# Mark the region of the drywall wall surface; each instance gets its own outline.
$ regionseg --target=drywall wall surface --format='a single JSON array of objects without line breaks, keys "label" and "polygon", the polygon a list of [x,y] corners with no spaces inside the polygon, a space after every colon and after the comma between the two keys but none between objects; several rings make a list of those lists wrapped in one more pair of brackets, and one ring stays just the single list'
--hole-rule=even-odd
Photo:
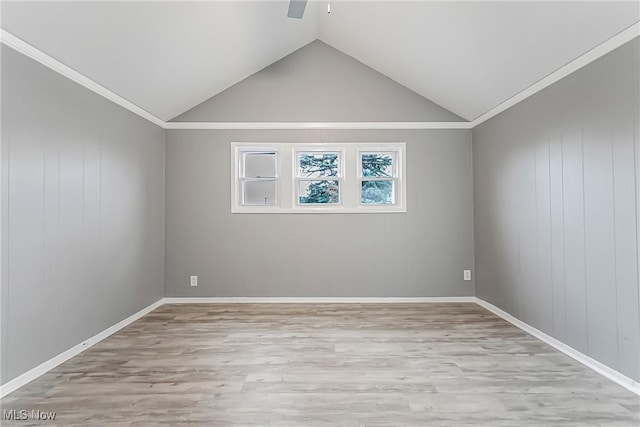
[{"label": "drywall wall surface", "polygon": [[638,155],[639,116],[638,61],[639,43],[636,39],[481,125],[473,130],[476,295],[529,324],[637,381],[640,377],[640,323],[638,271]]},{"label": "drywall wall surface", "polygon": [[163,294],[164,148],[164,130],[129,112],[7,47],[2,46],[2,196],[3,200],[2,245],[2,384],[120,321],[161,298]]},{"label": "drywall wall surface", "polygon": [[[245,296],[288,297],[436,296],[474,296],[473,281],[463,281],[463,270],[472,268],[473,260],[471,143],[469,130],[373,131],[241,131],[181,130],[167,132],[166,173],[166,204],[165,293],[167,297],[187,296],[214,297]],[[407,213],[330,214],[232,214],[230,205],[231,165],[231,141],[238,142],[272,141],[287,142],[406,142]],[[198,275],[198,287],[189,287],[189,275]]]},{"label": "drywall wall surface", "polygon": [[177,117],[172,121],[199,122],[255,122],[264,121],[287,122],[337,122],[350,121],[361,122],[380,121],[384,122],[431,121],[464,121],[463,119],[365,65],[320,41],[316,40]]}]

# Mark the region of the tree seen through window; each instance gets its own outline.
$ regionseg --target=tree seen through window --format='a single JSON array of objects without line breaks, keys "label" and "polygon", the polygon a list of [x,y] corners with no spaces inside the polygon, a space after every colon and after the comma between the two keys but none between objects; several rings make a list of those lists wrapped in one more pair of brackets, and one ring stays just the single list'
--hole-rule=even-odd
[{"label": "tree seen through window", "polygon": [[361,204],[394,204],[394,159],[392,153],[361,153],[362,178],[361,189]]},{"label": "tree seen through window", "polygon": [[301,178],[315,178],[313,179],[303,179],[299,181],[299,204],[337,204],[340,200],[340,184],[339,180],[333,179],[323,179],[321,178],[339,177],[339,153],[300,153],[298,157],[298,176]]}]

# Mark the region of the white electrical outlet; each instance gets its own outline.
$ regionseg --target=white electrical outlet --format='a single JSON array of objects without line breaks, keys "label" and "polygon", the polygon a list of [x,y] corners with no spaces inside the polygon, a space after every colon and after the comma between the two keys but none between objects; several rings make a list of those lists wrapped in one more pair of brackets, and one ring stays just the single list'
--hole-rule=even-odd
[{"label": "white electrical outlet", "polygon": [[466,281],[470,281],[471,279],[471,270],[464,270],[464,280]]},{"label": "white electrical outlet", "polygon": [[198,286],[198,276],[190,276],[190,286],[192,286],[193,287]]}]

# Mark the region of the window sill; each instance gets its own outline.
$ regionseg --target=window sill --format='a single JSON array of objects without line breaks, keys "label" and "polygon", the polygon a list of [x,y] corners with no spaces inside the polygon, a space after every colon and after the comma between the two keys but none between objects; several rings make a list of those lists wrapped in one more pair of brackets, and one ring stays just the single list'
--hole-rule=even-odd
[{"label": "window sill", "polygon": [[273,206],[265,207],[251,207],[243,206],[243,207],[232,209],[231,212],[235,214],[237,213],[256,214],[276,214],[280,213],[293,214],[363,214],[374,213],[378,214],[383,213],[406,213],[407,211],[406,207],[382,207],[378,206],[355,208],[327,207],[318,206],[299,208],[281,208]]}]

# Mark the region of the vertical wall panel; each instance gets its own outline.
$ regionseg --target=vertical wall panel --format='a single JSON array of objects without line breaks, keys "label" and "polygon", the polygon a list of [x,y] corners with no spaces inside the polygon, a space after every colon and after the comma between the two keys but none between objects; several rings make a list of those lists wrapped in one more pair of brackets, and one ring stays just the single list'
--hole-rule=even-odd
[{"label": "vertical wall panel", "polygon": [[86,307],[95,313],[101,313],[103,306],[103,278],[102,269],[104,262],[100,249],[101,221],[101,155],[100,126],[92,125],[87,131],[83,146],[83,192],[82,196],[83,202],[83,223],[82,236],[83,268],[81,278],[82,284],[93,283],[92,287],[83,286],[82,291]]},{"label": "vertical wall panel", "polygon": [[[0,264],[0,306],[0,379],[8,377],[8,365],[6,361],[8,358],[8,341],[9,329],[8,322],[9,318],[8,287],[4,284],[8,283],[8,257],[9,229],[8,225],[9,221],[9,176],[10,134],[8,126],[0,126],[0,136],[1,140],[0,147],[0,186],[1,208],[1,216],[0,249],[1,249]],[[9,109],[5,97],[1,97],[1,101],[2,120],[14,120]],[[0,73],[2,87],[6,86],[6,81],[7,77],[5,73]]]},{"label": "vertical wall panel", "polygon": [[[640,377],[640,333],[638,267],[638,188],[638,53],[640,42],[636,39],[492,119],[473,130],[474,160],[474,217],[476,266],[492,272],[477,276],[477,295],[564,342],[637,381]],[[512,179],[513,192],[503,192],[500,180]],[[517,260],[504,256],[515,244],[519,249]],[[520,270],[518,278],[493,272]],[[514,208],[510,203],[514,193],[522,205]],[[530,172],[530,164],[535,164],[534,186]],[[535,201],[535,218],[530,213],[532,197]],[[515,165],[522,169],[520,174],[509,173]],[[535,272],[537,280],[529,281],[531,272]]]},{"label": "vertical wall panel", "polygon": [[618,354],[621,371],[633,376],[640,376],[640,364],[637,357],[640,352],[640,341],[633,339],[640,334],[640,316],[637,259],[636,227],[634,226],[636,218],[636,208],[635,204],[636,194],[634,186],[628,184],[635,180],[634,160],[633,127],[633,120],[626,114],[626,123],[622,122],[614,126],[613,145],[615,216],[615,251],[617,295],[616,294],[617,314],[616,325]]},{"label": "vertical wall panel", "polygon": [[640,352],[640,342],[634,338],[640,335],[640,288],[638,284],[637,237],[638,230],[636,205],[640,186],[629,185],[637,178],[637,167],[634,150],[637,140],[638,110],[639,94],[638,63],[638,50],[633,50],[632,55],[628,58],[629,64],[618,69],[620,79],[624,81],[630,80],[634,82],[632,90],[623,86],[614,86],[615,93],[622,101],[611,106],[613,112],[612,131],[615,214],[615,249],[617,296],[617,334],[618,354],[621,372],[635,378],[640,377],[640,364],[638,356]]},{"label": "vertical wall panel", "polygon": [[[583,124],[584,165],[585,189],[585,244],[587,308],[588,317],[591,321],[588,328],[589,353],[609,366],[618,365],[617,330],[617,322],[615,314],[617,310],[617,298],[614,210],[615,206],[613,172],[612,122],[616,117],[615,110],[625,103],[618,93],[621,66],[612,70],[606,62],[600,61],[592,64],[590,70],[594,79],[598,80],[599,84],[591,86],[590,90],[584,92],[583,107],[584,115],[590,119]],[[618,58],[615,62],[620,65],[622,58]]]},{"label": "vertical wall panel", "polygon": [[585,251],[586,275],[586,289],[589,353],[597,359],[610,366],[617,365],[616,317],[616,293],[614,231],[614,211],[611,139],[609,126],[604,125],[602,129],[595,130],[586,127],[583,135],[584,161]]},{"label": "vertical wall panel", "polygon": [[534,287],[538,290],[535,304],[537,311],[537,323],[542,331],[549,334],[553,333],[553,295],[554,297],[551,261],[551,222],[550,199],[550,147],[549,138],[545,135],[536,139],[536,176],[535,180],[536,184],[536,260],[536,283]]},{"label": "vertical wall panel", "polygon": [[565,263],[566,315],[567,344],[581,351],[587,351],[587,319],[586,296],[586,280],[584,203],[583,158],[582,131],[563,134],[563,171],[564,197],[563,206],[565,227],[563,236],[565,245],[564,259]]},{"label": "vertical wall panel", "polygon": [[[44,146],[44,251],[44,267],[43,288],[42,292],[46,292],[46,297],[52,309],[48,313],[49,319],[58,324],[58,319],[55,313],[57,307],[62,303],[60,292],[61,284],[59,274],[60,223],[59,212],[59,178],[60,174],[59,159],[60,142],[58,124],[49,123],[50,128],[55,129],[45,141]],[[49,340],[45,343],[49,347],[54,347],[56,342],[60,340],[61,331],[53,324],[47,327],[47,333]]]},{"label": "vertical wall panel", "polygon": [[565,295],[564,235],[563,182],[563,152],[562,139],[560,135],[554,134],[550,139],[549,151],[550,171],[549,185],[550,193],[550,210],[551,270],[553,319],[553,334],[560,340],[566,342],[566,320],[565,308],[566,304]]},{"label": "vertical wall panel", "polygon": [[538,293],[539,289],[537,281],[538,272],[537,259],[537,220],[536,197],[536,167],[535,144],[533,137],[529,136],[523,143],[522,149],[528,155],[518,156],[519,171],[517,175],[513,177],[514,181],[519,183],[520,187],[517,196],[518,203],[515,207],[515,212],[520,221],[518,228],[518,246],[519,274],[517,298],[520,316],[526,322],[530,324],[538,324],[539,320],[537,314]]},{"label": "vertical wall panel", "polygon": [[[11,231],[8,248],[9,258],[8,268],[9,272],[8,281],[16,286],[10,287],[9,298],[15,301],[22,301],[22,304],[9,304],[9,323],[8,340],[10,346],[12,342],[24,340],[26,336],[35,341],[48,341],[46,328],[42,325],[31,328],[28,335],[18,328],[11,328],[15,324],[28,324],[32,318],[49,315],[53,307],[49,305],[50,290],[32,286],[33,283],[43,282],[44,278],[44,159],[44,141],[34,136],[39,134],[39,125],[24,127],[21,132],[15,132],[15,143],[11,144],[9,161],[11,165],[9,179],[9,216],[11,220]],[[6,363],[19,369],[25,370],[37,363],[38,355],[26,352],[18,353],[9,352]],[[46,294],[41,299],[41,292]]]},{"label": "vertical wall panel", "polygon": [[74,128],[80,123],[66,121],[62,130],[62,138],[59,157],[59,236],[60,240],[59,253],[59,282],[65,284],[59,290],[61,300],[69,304],[67,309],[60,313],[62,330],[69,332],[60,336],[60,344],[67,348],[77,344],[77,336],[82,334],[82,324],[76,320],[82,315],[82,299],[80,295],[83,291],[82,281],[83,269],[83,239],[82,235],[83,225],[83,159],[84,141],[75,136]]},{"label": "vertical wall panel", "polygon": [[[522,286],[520,275],[521,255],[519,250],[520,234],[520,216],[512,213],[520,208],[521,190],[519,186],[520,182],[518,178],[522,168],[516,151],[508,144],[499,144],[494,156],[504,162],[505,167],[502,171],[491,178],[490,188],[498,188],[497,192],[491,196],[494,207],[492,212],[493,242],[494,247],[498,252],[493,255],[493,262],[489,267],[494,269],[497,264],[500,275],[496,283],[500,283],[500,289],[499,293],[503,299],[505,306],[515,313],[519,313],[519,302],[517,297]],[[507,140],[518,133],[518,129],[507,126]],[[485,192],[480,192],[478,199],[484,199],[486,196]],[[508,286],[513,282],[514,286]]]}]

